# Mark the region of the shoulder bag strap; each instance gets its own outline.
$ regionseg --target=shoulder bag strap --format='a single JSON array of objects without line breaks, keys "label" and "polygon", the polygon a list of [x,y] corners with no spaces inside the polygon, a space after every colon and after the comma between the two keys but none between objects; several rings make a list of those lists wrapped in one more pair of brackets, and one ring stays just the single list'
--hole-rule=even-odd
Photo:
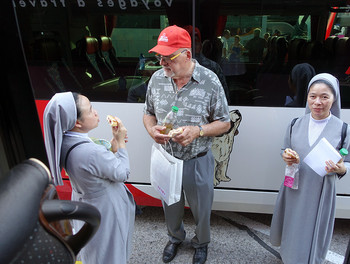
[{"label": "shoulder bag strap", "polygon": [[89,143],[89,141],[82,141],[80,142],[79,142],[70,147],[69,150],[68,150],[65,158],[64,167],[66,170],[67,164],[68,157],[70,153],[73,149],[79,145],[86,143]]},{"label": "shoulder bag strap", "polygon": [[347,132],[348,124],[344,122],[343,123],[341,137],[341,143],[340,148],[342,148],[344,144],[344,142]]},{"label": "shoulder bag strap", "polygon": [[292,128],[298,118],[294,118],[291,122],[290,131],[290,137],[291,139],[292,132]]},{"label": "shoulder bag strap", "polygon": [[[343,123],[341,135],[341,139],[340,150],[343,147],[345,138],[346,137],[348,124],[344,122]],[[338,178],[340,179],[345,175],[341,175],[337,174]]]}]

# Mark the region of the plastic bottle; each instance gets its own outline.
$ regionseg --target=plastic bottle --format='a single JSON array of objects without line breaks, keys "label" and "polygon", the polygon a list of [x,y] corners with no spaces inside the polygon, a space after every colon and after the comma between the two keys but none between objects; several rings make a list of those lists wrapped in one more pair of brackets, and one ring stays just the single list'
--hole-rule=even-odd
[{"label": "plastic bottle", "polygon": [[284,186],[294,189],[298,189],[299,175],[299,164],[294,163],[291,165],[287,165],[285,169],[285,175]]},{"label": "plastic bottle", "polygon": [[340,149],[339,153],[340,153],[344,161],[346,155],[348,155],[348,150],[344,148]]},{"label": "plastic bottle", "polygon": [[164,134],[168,134],[170,130],[176,128],[177,124],[177,117],[178,107],[174,106],[173,105],[171,111],[167,114],[162,123],[162,125],[166,127],[167,128],[163,131],[161,132]]}]

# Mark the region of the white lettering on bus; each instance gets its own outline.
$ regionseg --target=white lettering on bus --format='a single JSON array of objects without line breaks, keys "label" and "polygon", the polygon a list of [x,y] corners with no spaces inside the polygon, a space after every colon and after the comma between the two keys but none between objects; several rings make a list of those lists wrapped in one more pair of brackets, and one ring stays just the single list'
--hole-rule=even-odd
[{"label": "white lettering on bus", "polygon": [[47,7],[48,5],[47,1],[45,0],[40,0],[41,6],[43,7]]},{"label": "white lettering on bus", "polygon": [[169,5],[167,6],[171,7],[172,3],[173,0],[165,0],[165,2]]},{"label": "white lettering on bus", "polygon": [[41,7],[48,7],[48,2],[45,0],[40,0]]},{"label": "white lettering on bus", "polygon": [[149,0],[144,1],[146,0],[142,0],[142,1],[147,9],[150,10],[149,5],[148,7]]},{"label": "white lettering on bus", "polygon": [[154,4],[156,7],[160,7],[161,5],[162,4],[160,0],[155,0],[154,3]]},{"label": "white lettering on bus", "polygon": [[136,0],[130,0],[130,3],[132,7],[137,7],[138,5],[138,1]]},{"label": "white lettering on bus", "polygon": [[[30,4],[32,7],[36,7],[39,2],[40,4],[40,6],[43,7],[47,7],[49,6],[49,2],[53,4],[54,7],[58,7],[58,3],[62,3],[61,4],[62,7],[66,7],[65,2],[65,0],[38,0],[40,1],[34,0],[28,0],[28,4],[25,0],[19,0],[18,3],[20,7],[26,7]],[[12,1],[15,8],[16,6],[17,8],[15,1]]]},{"label": "white lettering on bus", "polygon": [[50,1],[54,6],[55,7],[59,6],[57,5],[59,1],[60,2],[61,2],[62,6],[65,7],[65,0],[58,0],[58,1],[54,0],[50,0]]},{"label": "white lettering on bus", "polygon": [[[35,0],[33,1],[29,0],[29,2],[34,8],[36,4],[36,1]],[[41,1],[41,3],[42,3],[42,2]]]},{"label": "white lettering on bus", "polygon": [[123,0],[118,0],[120,9],[124,10],[128,7],[126,7],[126,2]]},{"label": "white lettering on bus", "polygon": [[108,7],[114,7],[114,1],[112,0],[107,0],[107,3]]},{"label": "white lettering on bus", "polygon": [[[97,6],[102,8],[106,6],[112,8],[116,6],[116,2],[118,1],[119,9],[126,10],[129,4],[132,8],[139,7],[141,1],[146,9],[150,10],[151,8],[150,4],[153,3],[154,7],[160,7],[166,3],[170,7],[171,7],[173,0],[164,0],[165,3],[160,0],[155,0],[150,3],[150,0],[112,0],[96,0]],[[23,7],[23,8],[29,6],[35,7],[40,6],[45,8],[50,6],[57,7],[66,7],[66,0],[16,0],[12,0],[14,8],[18,6]],[[76,0],[78,7],[86,7],[87,5],[85,0]]]},{"label": "white lettering on bus", "polygon": [[[22,7],[25,7],[26,5],[25,1],[21,0],[17,3]],[[16,5],[15,1],[13,1],[14,7],[16,7]]]},{"label": "white lettering on bus", "polygon": [[85,1],[83,0],[77,0],[77,3],[79,7],[85,7]]},{"label": "white lettering on bus", "polygon": [[35,6],[35,2],[37,1],[33,0],[35,1],[31,1],[29,0],[29,3],[33,6]]}]

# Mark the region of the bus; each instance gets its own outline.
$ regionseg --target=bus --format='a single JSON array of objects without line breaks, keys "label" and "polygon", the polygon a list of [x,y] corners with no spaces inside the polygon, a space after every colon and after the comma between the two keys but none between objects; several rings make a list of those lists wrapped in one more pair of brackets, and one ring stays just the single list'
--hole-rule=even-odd
[{"label": "bus", "polygon": [[[88,135],[96,139],[110,139],[110,128],[104,118],[109,114],[118,116],[128,129],[128,149],[131,166],[131,176],[127,184],[139,206],[161,206],[160,196],[150,183],[150,157],[152,142],[142,123],[145,94],[150,76],[161,67],[148,50],[156,44],[160,31],[170,25],[184,26],[191,25],[200,29],[203,54],[221,66],[228,89],[227,94],[231,118],[235,126],[229,134],[214,139],[213,146],[216,167],[213,177],[215,188],[213,210],[265,213],[272,213],[278,192],[284,176],[284,163],[279,155],[287,126],[293,118],[303,115],[305,106],[288,107],[287,102],[293,95],[288,84],[289,73],[296,64],[307,62],[312,65],[317,73],[327,72],[336,76],[340,81],[342,104],[342,120],[350,124],[350,59],[349,0],[318,0],[290,1],[260,0],[249,1],[233,0],[78,0],[47,0],[12,0],[12,6],[20,40],[20,50],[23,54],[31,88],[26,91],[28,98],[34,97],[36,111],[42,127],[42,116],[46,104],[55,93],[66,91],[80,92],[91,100],[100,117],[100,125]],[[256,29],[260,29],[261,38],[267,36],[263,54],[258,60],[251,59],[247,51],[243,51],[238,62],[231,63],[229,56],[222,57],[223,30],[230,31],[229,43],[235,35],[240,36],[243,46],[247,43]],[[350,178],[344,177],[337,185],[336,218],[350,218]],[[25,132],[21,133],[26,149],[36,146],[40,151],[40,157],[45,160],[40,124],[32,140]],[[57,186],[61,199],[70,199],[69,177],[62,172],[65,185]],[[18,95],[23,107],[28,105],[20,91],[10,92],[12,98]],[[2,143],[6,153],[6,145],[11,135],[2,135]],[[13,106],[19,117],[21,104]]]}]

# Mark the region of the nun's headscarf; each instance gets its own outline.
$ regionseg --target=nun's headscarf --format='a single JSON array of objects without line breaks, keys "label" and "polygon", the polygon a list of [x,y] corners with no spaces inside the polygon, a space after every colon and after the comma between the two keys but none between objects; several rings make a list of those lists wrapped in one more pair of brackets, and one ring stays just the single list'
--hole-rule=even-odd
[{"label": "nun's headscarf", "polygon": [[45,109],[44,114],[43,123],[44,127],[45,145],[51,171],[55,185],[63,185],[61,175],[60,162],[61,148],[63,136],[64,132],[73,129],[75,125],[77,118],[77,113],[75,101],[72,92],[56,93],[49,102]]},{"label": "nun's headscarf", "polygon": [[[330,110],[332,114],[333,115],[339,118],[340,118],[341,103],[340,96],[339,82],[337,78],[336,79],[333,75],[326,73],[320,73],[322,74],[318,74],[311,79],[309,84],[308,87],[308,94],[310,88],[314,82],[320,80],[326,82],[330,87],[333,91],[333,92],[335,99]],[[305,114],[307,114],[311,112],[309,108],[308,103],[306,103],[306,107]]]}]

